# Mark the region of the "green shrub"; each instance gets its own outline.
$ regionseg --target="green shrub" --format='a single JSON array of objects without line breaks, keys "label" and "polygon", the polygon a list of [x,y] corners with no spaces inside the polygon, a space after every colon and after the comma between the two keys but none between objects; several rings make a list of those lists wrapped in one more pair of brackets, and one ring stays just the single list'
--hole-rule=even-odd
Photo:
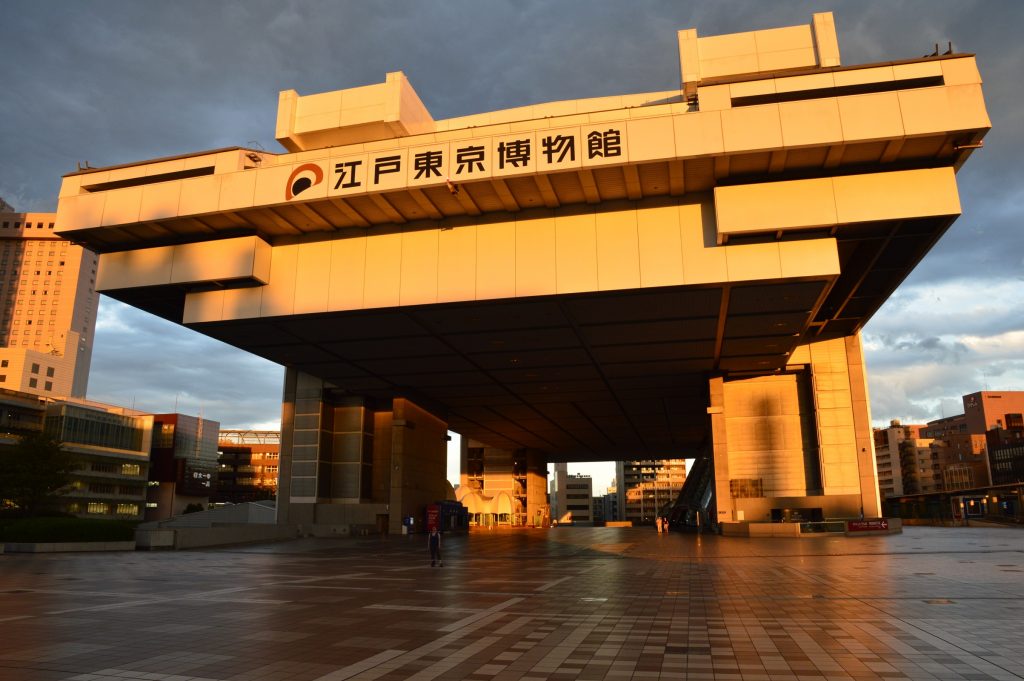
[{"label": "green shrub", "polygon": [[134,531],[138,521],[121,520],[87,519],[72,517],[35,517],[33,518],[0,519],[0,541],[9,542],[34,542],[39,543],[62,542],[97,542],[130,541],[134,539]]}]

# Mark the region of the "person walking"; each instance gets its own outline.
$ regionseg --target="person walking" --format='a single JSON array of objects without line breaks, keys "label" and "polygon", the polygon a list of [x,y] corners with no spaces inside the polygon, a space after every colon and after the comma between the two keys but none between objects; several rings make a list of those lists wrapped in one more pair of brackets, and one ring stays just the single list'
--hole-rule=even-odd
[{"label": "person walking", "polygon": [[432,527],[428,536],[428,546],[431,558],[431,567],[435,567],[435,563],[442,567],[443,567],[443,563],[440,552],[441,544],[441,536],[437,527]]}]

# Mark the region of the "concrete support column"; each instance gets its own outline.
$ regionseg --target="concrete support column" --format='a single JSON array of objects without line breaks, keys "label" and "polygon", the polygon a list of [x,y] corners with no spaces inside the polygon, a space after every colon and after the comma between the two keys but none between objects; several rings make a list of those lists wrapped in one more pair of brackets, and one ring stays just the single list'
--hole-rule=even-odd
[{"label": "concrete support column", "polygon": [[878,517],[882,515],[873,432],[871,424],[870,403],[867,385],[867,379],[860,333],[845,339],[855,434],[863,512],[866,517]]},{"label": "concrete support column", "polygon": [[529,449],[525,451],[526,463],[526,517],[525,524],[529,526],[538,526],[545,527],[550,524],[551,515],[549,506],[546,502],[547,496],[547,458],[544,452],[537,450]]},{"label": "concrete support column", "polygon": [[824,518],[876,517],[881,514],[865,372],[859,335],[809,343],[795,349],[784,372],[741,378],[713,378],[709,380],[711,426],[715,473],[715,491],[719,522],[770,521],[775,510],[785,517],[812,517],[819,509]]},{"label": "concrete support column", "polygon": [[392,416],[390,423],[390,456],[389,477],[390,489],[389,512],[389,532],[400,533],[402,517],[414,516],[420,524],[425,506],[446,499],[448,491],[447,474],[447,423],[407,399],[397,398],[393,401]]},{"label": "concrete support column", "polygon": [[300,525],[307,531],[338,533],[370,527],[379,531],[400,532],[403,516],[421,517],[426,505],[447,499],[449,489],[446,478],[447,423],[406,399],[394,399],[391,405],[375,405],[363,397],[335,393],[329,384],[289,367],[286,372],[282,410],[281,469],[278,502],[278,523]]},{"label": "concrete support column", "polygon": [[289,367],[285,373],[282,403],[280,462],[280,472],[277,502],[279,524],[310,526],[315,522],[315,507],[317,499],[321,437],[320,426],[323,409],[323,381]]},{"label": "concrete support column", "polygon": [[730,474],[728,441],[725,422],[724,381],[723,377],[714,377],[709,380],[709,406],[707,410],[709,415],[712,439],[712,457],[714,468],[715,495],[718,523],[737,521],[729,486]]}]

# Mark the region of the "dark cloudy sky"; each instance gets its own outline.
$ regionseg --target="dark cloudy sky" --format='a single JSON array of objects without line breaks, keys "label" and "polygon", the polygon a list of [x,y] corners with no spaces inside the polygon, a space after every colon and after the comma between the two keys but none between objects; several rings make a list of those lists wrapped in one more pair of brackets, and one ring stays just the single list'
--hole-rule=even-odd
[{"label": "dark cloudy sky", "polygon": [[[278,91],[291,88],[306,94],[382,82],[387,71],[404,70],[436,119],[548,101],[678,88],[677,29],[695,26],[703,36],[810,22],[812,12],[834,10],[843,62],[852,64],[918,57],[951,39],[958,51],[978,53],[993,130],[959,175],[964,215],[864,331],[874,419],[928,419],[961,411],[959,396],[980,389],[1024,389],[1024,124],[1022,105],[1024,2],[948,0],[795,2],[756,0],[589,1],[463,0],[390,2],[257,0],[152,2],[109,0],[2,0],[0,12],[0,195],[21,210],[54,211],[61,176],[83,161],[102,166],[212,148],[258,143],[268,150],[280,150],[273,138]],[[89,397],[154,410],[200,411],[230,427],[276,426],[283,369],[104,298],[101,304]]]}]

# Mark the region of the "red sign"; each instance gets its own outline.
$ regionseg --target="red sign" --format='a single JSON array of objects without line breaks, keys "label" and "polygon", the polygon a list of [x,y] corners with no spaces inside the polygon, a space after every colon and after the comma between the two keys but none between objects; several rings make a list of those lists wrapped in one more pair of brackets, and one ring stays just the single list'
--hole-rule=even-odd
[{"label": "red sign", "polygon": [[886,531],[889,527],[887,519],[875,519],[873,520],[860,520],[848,521],[847,526],[847,530],[851,532],[862,531]]},{"label": "red sign", "polygon": [[426,529],[428,532],[434,529],[440,529],[439,524],[439,506],[435,504],[431,504],[426,507]]}]

